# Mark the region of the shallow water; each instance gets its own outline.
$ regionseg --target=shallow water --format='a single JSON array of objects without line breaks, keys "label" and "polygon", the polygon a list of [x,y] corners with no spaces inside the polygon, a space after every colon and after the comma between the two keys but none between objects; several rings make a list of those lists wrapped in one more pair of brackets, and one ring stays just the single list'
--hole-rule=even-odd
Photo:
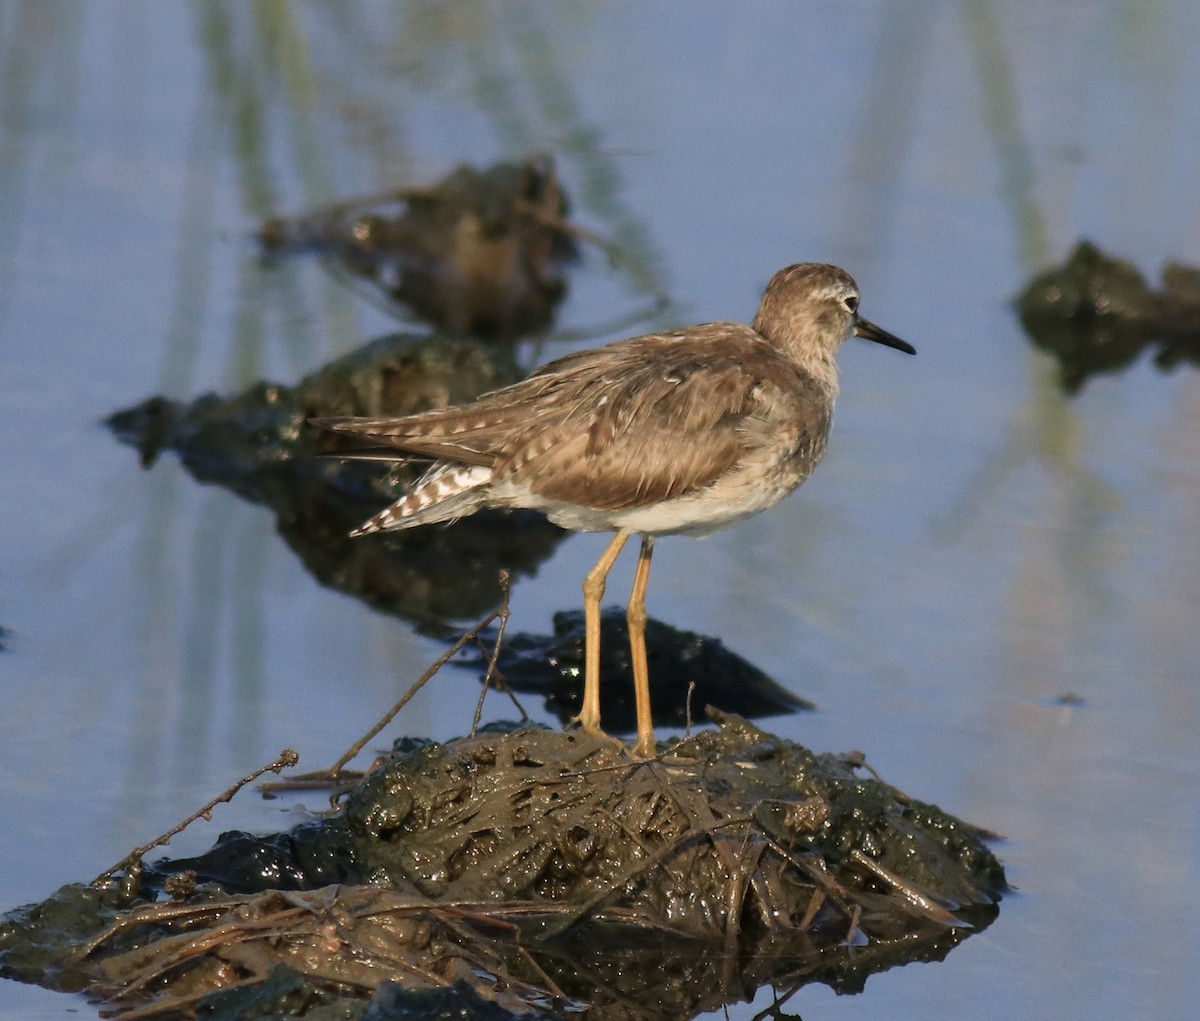
[{"label": "shallow water", "polygon": [[[873,978],[860,998],[807,987],[789,1008],[810,1017],[1191,1017],[1200,987],[1200,698],[1200,376],[1188,368],[1166,376],[1143,363],[1064,398],[1049,359],[1030,349],[1009,303],[1031,275],[1088,237],[1154,276],[1169,258],[1200,265],[1199,9],[1192,4],[964,5],[721,3],[580,3],[104,4],[12,0],[0,7],[0,417],[5,438],[0,669],[7,706],[0,723],[0,909],[41,898],[61,883],[88,878],[287,745],[311,768],[330,762],[441,649],[403,624],[316,585],[274,533],[270,513],[191,479],[169,455],[148,472],[97,423],[147,395],[233,391],[262,376],[288,382],[395,323],[306,262],[263,268],[249,239],[258,218],[393,186],[437,180],[453,166],[552,150],[581,223],[624,244],[672,298],[661,324],[749,317],[771,271],[801,258],[838,262],[859,279],[865,315],[918,346],[916,360],[865,343],[846,346],[837,424],[826,461],[800,492],[770,512],[707,540],[661,542],[648,602],[652,615],[719,638],[821,708],[771,726],[818,749],[860,749],[891,783],[1008,837],[998,848],[1017,887],[994,925],[934,967],[908,967]],[[514,627],[547,631],[552,611],[579,604],[579,581],[606,539],[579,536],[513,591]],[[584,331],[646,303],[649,294],[592,252],[576,271],[559,327]],[[405,712],[403,731],[445,738],[466,730],[478,685],[467,672],[447,672]],[[221,828],[289,826],[303,803],[241,800],[186,837],[179,853],[207,846]],[[56,1016],[79,1003],[4,982],[0,1016]],[[623,599],[632,566],[621,565],[609,593]],[[530,359],[569,348],[549,340]]]}]

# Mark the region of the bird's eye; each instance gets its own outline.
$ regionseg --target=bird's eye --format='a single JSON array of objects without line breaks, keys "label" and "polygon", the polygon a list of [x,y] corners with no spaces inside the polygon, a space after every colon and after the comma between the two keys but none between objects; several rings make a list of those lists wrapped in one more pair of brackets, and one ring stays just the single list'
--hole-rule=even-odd
[{"label": "bird's eye", "polygon": [[859,302],[859,297],[854,294],[849,294],[844,297],[843,301],[846,308],[852,313],[857,313]]}]

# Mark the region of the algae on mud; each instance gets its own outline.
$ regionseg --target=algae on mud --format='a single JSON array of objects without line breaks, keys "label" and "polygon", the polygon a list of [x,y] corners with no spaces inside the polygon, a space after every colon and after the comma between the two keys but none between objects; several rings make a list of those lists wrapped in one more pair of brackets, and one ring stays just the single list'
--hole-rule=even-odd
[{"label": "algae on mud", "polygon": [[[342,845],[343,878],[331,887],[329,873],[265,870],[257,889],[235,894],[219,882],[214,861],[157,862],[141,899],[114,906],[111,891],[66,890],[48,903],[10,914],[0,930],[0,971],[23,980],[76,988],[86,983],[119,1016],[272,1017],[281,988],[294,1016],[392,1016],[375,1011],[390,981],[410,992],[463,990],[506,1013],[583,1010],[593,1017],[681,1018],[747,998],[764,982],[784,987],[819,980],[844,991],[859,988],[870,973],[911,960],[938,959],[973,930],[990,923],[1005,887],[1003,870],[975,829],[862,773],[854,756],[818,755],[733,717],[715,714],[720,726],[662,746],[657,760],[635,761],[613,742],[526,726],[438,744],[408,741],[348,795],[335,817],[291,831],[292,845],[318,837]],[[185,901],[153,901],[152,887],[182,869],[197,870],[206,878]],[[55,958],[48,920],[73,896],[89,908],[84,925],[67,926]]]}]

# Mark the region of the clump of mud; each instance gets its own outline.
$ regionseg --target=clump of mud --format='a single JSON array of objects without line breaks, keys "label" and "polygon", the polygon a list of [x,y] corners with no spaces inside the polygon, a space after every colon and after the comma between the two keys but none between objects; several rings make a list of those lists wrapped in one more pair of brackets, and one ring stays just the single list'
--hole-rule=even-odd
[{"label": "clump of mud", "polygon": [[[440,744],[407,741],[345,797],[334,816],[277,838],[230,837],[211,857],[158,863],[148,870],[139,893],[71,886],[43,904],[11,913],[0,930],[0,967],[8,975],[61,988],[87,989],[116,1017],[433,1017],[451,1001],[463,1017],[555,1016],[586,1010],[589,1017],[685,1017],[747,998],[764,982],[785,988],[821,980],[841,990],[859,989],[869,973],[912,960],[934,960],[994,917],[1005,884],[1003,870],[974,827],[900,793],[865,770],[860,757],[818,755],[733,717],[713,713],[720,727],[663,746],[654,761],[635,761],[614,741],[526,726]],[[306,872],[303,861],[338,862],[336,884],[325,865]],[[281,868],[281,847],[293,857]]]}]

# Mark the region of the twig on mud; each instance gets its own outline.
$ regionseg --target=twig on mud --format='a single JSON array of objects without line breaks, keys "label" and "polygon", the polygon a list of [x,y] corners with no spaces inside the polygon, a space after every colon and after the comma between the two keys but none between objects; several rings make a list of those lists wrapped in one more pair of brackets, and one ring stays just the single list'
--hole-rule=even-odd
[{"label": "twig on mud", "polygon": [[856,938],[860,931],[860,922],[862,911],[862,905],[857,903],[852,906],[850,917],[850,924],[846,935],[843,941],[846,946],[854,946],[856,943]]},{"label": "twig on mud", "polygon": [[327,774],[330,779],[336,778],[348,762],[352,761],[370,741],[384,729],[427,682],[433,678],[444,666],[468,644],[475,641],[481,631],[502,616],[506,621],[508,612],[508,588],[505,584],[499,606],[462,634],[453,645],[433,662],[421,676],[396,703],[329,768]]},{"label": "twig on mud", "polygon": [[856,848],[850,851],[850,859],[863,867],[885,882],[895,890],[916,909],[919,914],[949,927],[959,927],[974,928],[971,924],[957,917],[953,913],[937,903],[933,895],[888,869]]},{"label": "twig on mud", "polygon": [[[129,911],[80,948],[76,959],[82,961],[118,936],[143,926],[182,926],[181,930],[106,956],[93,992],[103,996],[113,1017],[125,1020],[188,1016],[193,1005],[218,986],[223,990],[254,987],[267,977],[261,962],[286,957],[289,948],[299,954],[291,960],[311,982],[371,991],[380,975],[365,976],[350,965],[357,963],[423,987],[446,988],[451,981],[419,953],[403,930],[391,930],[389,918],[410,917],[443,936],[439,945],[452,946],[473,970],[505,976],[508,990],[529,1000],[548,992],[565,1000],[566,996],[523,945],[520,928],[502,916],[514,908],[518,917],[532,910],[542,916],[562,913],[565,906],[464,901],[440,903],[367,887],[301,892],[271,891],[188,907],[160,904]],[[231,971],[216,985],[202,974],[194,982],[183,977],[186,971],[209,958],[221,959],[235,971],[249,970],[251,975],[238,979]],[[510,976],[496,940],[511,946],[543,986],[530,986]],[[341,947],[329,967],[317,966],[303,953],[305,946],[329,947],[334,939]],[[257,946],[271,948],[266,958],[258,956]]]},{"label": "twig on mud", "polygon": [[813,880],[814,888],[824,893],[826,897],[832,899],[844,910],[850,895],[827,869],[823,858],[797,855],[784,846],[768,831],[756,821],[756,826],[763,837],[777,854]]},{"label": "twig on mud", "polygon": [[[520,716],[522,722],[528,722],[530,718],[516,694],[496,664],[499,650],[498,645],[490,649],[483,643],[482,639],[477,637],[474,643],[484,661],[488,663],[488,672],[484,677],[485,691],[489,684],[508,696],[514,707]],[[476,716],[470,736],[475,736],[479,717]],[[477,711],[481,712],[483,694],[481,694]]]},{"label": "twig on mud", "polygon": [[253,782],[267,772],[280,773],[283,769],[293,767],[299,760],[298,754],[290,749],[284,749],[275,760],[244,777],[172,828],[150,842],[134,849],[118,862],[92,880],[90,885],[97,886],[120,870],[138,867],[145,854],[156,847],[163,846],[197,819],[211,820],[213,811],[219,804],[229,802],[241,788]]},{"label": "twig on mud", "polygon": [[524,720],[528,720],[528,716],[513,692],[497,669],[497,665],[510,615],[509,601],[510,591],[510,572],[503,568],[499,573],[499,580],[501,588],[501,601],[497,611],[498,621],[497,632],[493,648],[489,654],[483,648],[482,644],[477,638],[476,643],[482,653],[488,657],[488,666],[483,680],[470,731],[471,738],[476,735],[480,721],[487,692],[494,678],[500,688],[506,691]]},{"label": "twig on mud", "polygon": [[711,826],[690,828],[648,858],[637,862],[618,877],[605,883],[592,897],[580,904],[570,905],[572,909],[565,918],[547,927],[538,937],[540,941],[550,940],[562,934],[583,919],[610,897],[647,872],[663,864],[685,844],[699,836],[710,836],[718,831],[754,821],[752,816],[742,815],[714,821]]},{"label": "twig on mud", "polygon": [[87,940],[71,955],[70,962],[77,962],[88,958],[100,947],[121,934],[146,924],[163,925],[175,921],[191,922],[218,915],[227,909],[225,905],[212,903],[190,904],[162,903],[158,902],[124,912],[103,930]]},{"label": "twig on mud", "polygon": [[[724,865],[732,881],[728,894],[730,898],[725,931],[728,946],[732,946],[740,926],[740,906],[745,897],[745,871],[742,867],[745,849],[740,857],[735,857],[725,843],[712,836],[719,823],[708,800],[695,792],[672,783],[663,777],[657,764],[650,764],[650,774],[657,783],[663,796],[671,799],[677,807],[687,818],[692,829],[709,833],[713,849]],[[761,873],[750,873],[750,881],[761,905],[768,906],[772,902],[771,894]]]}]

